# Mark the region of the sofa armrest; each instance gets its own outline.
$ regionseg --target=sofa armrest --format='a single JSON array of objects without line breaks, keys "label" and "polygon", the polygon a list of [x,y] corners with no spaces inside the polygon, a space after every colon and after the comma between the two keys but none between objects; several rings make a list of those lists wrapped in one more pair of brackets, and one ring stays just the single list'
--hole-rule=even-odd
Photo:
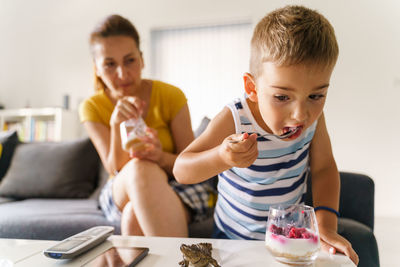
[{"label": "sofa armrest", "polygon": [[[346,218],[353,219],[364,224],[373,230],[374,224],[374,181],[368,176],[356,173],[344,172],[340,172],[341,187],[340,194],[339,211],[342,218]],[[304,200],[307,205],[313,206],[312,193],[311,176],[309,176],[307,180],[307,192]]]},{"label": "sofa armrest", "polygon": [[374,226],[374,183],[372,179],[368,176],[356,173],[344,172],[340,172],[341,184],[341,189],[339,211],[341,213],[341,217],[353,219],[364,224],[368,226],[373,230]]}]

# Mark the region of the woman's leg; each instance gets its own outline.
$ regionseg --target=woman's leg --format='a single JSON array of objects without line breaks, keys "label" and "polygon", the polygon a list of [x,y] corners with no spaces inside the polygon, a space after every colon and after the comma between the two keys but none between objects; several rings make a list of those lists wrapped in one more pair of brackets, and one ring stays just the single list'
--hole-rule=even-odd
[{"label": "woman's leg", "polygon": [[132,203],[128,202],[123,209],[121,217],[121,234],[124,235],[131,235],[142,236],[144,235],[142,231],[133,209]]},{"label": "woman's leg", "polygon": [[[131,228],[126,226],[130,222],[137,222],[140,227],[142,233],[147,236],[163,236],[186,237],[188,234],[187,223],[188,225],[189,214],[187,210],[180,199],[168,183],[168,178],[166,173],[155,163],[148,161],[133,159],[124,166],[121,172],[113,179],[116,179],[113,184],[113,197],[116,204],[123,213],[123,225],[122,231],[126,230],[126,234],[134,232]],[[130,203],[127,208],[128,201]]]}]

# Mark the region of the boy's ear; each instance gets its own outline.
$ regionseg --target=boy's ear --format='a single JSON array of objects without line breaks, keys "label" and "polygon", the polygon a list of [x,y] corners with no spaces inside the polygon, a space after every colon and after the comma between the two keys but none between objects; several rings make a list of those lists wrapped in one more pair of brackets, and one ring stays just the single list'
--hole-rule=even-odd
[{"label": "boy's ear", "polygon": [[258,101],[257,94],[256,86],[254,80],[253,76],[249,73],[245,73],[243,77],[244,81],[245,92],[251,101],[256,102]]}]

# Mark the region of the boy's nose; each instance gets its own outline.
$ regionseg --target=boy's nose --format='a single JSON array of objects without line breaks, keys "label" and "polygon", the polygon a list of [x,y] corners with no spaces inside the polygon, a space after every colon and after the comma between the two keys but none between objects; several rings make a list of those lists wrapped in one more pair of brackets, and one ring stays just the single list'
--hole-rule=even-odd
[{"label": "boy's nose", "polygon": [[308,110],[305,104],[301,103],[298,103],[294,108],[292,112],[292,119],[293,119],[299,122],[303,122],[307,120],[309,113],[308,115]]}]

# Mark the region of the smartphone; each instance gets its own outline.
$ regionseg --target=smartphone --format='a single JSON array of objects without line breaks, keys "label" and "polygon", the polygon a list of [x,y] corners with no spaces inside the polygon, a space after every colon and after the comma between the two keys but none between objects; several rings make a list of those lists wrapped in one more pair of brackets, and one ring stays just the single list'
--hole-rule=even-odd
[{"label": "smartphone", "polygon": [[148,253],[150,248],[144,247],[112,247],[106,251],[96,257],[84,265],[82,266],[89,267],[129,267],[136,266]]}]

